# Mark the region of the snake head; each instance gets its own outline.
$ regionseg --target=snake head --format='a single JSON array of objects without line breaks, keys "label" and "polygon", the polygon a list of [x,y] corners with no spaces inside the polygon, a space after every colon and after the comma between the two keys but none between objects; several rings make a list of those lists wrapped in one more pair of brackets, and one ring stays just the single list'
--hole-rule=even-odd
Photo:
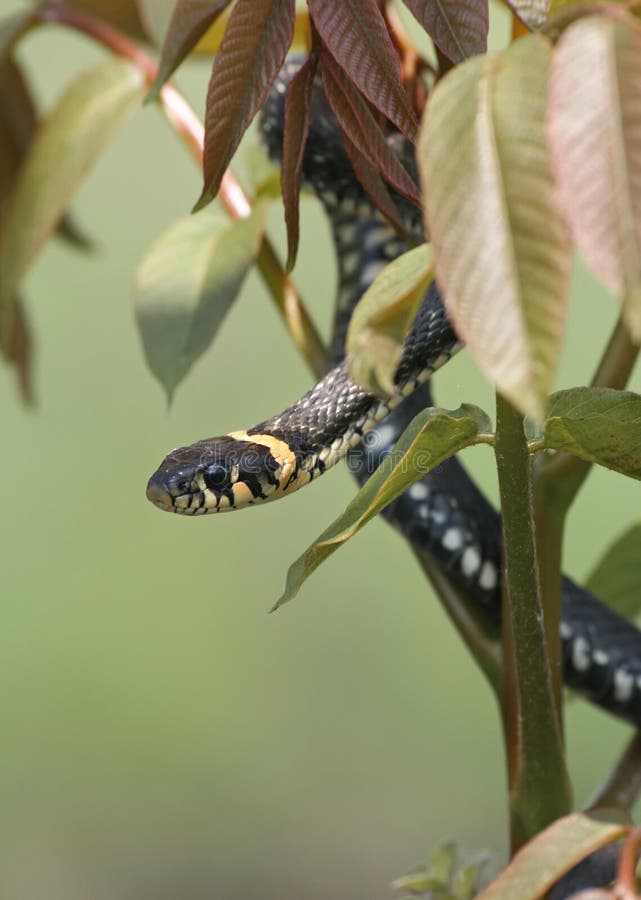
[{"label": "snake head", "polygon": [[147,498],[160,509],[187,515],[199,515],[240,508],[269,499],[274,492],[288,487],[295,467],[295,459],[287,445],[268,435],[249,436],[245,431],[206,440],[173,450],[164,460],[150,479],[147,486]]}]

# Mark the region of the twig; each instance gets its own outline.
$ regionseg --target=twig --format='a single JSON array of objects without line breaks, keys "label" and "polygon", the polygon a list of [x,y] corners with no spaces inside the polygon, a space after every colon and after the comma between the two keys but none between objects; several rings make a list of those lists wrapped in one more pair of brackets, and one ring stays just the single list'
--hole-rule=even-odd
[{"label": "twig", "polygon": [[603,784],[598,789],[587,805],[587,809],[614,807],[621,809],[627,812],[631,810],[641,790],[641,732],[636,732],[626,746],[619,760]]},{"label": "twig", "polygon": [[[322,341],[293,284],[286,274],[271,243],[266,237],[262,242],[257,261],[257,265],[270,294],[292,337],[295,344],[316,375],[321,376],[328,368],[328,356]],[[139,68],[150,87],[158,72],[157,64],[132,40],[120,31],[80,9],[56,2],[50,2],[37,9],[41,22],[64,25],[92,38],[115,54],[127,59]],[[188,148],[198,164],[202,165],[204,129],[194,111],[172,84],[166,84],[160,94],[160,102],[168,120]],[[246,217],[251,211],[251,204],[231,171],[227,170],[222,182],[219,197],[230,216],[236,219]]]}]

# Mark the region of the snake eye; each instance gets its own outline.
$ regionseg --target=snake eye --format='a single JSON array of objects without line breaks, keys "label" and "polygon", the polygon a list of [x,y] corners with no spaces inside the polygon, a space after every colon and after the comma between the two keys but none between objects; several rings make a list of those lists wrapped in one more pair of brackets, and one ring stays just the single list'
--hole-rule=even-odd
[{"label": "snake eye", "polygon": [[219,491],[228,484],[228,477],[226,469],[224,467],[217,464],[213,464],[205,472],[204,478],[207,488]]}]

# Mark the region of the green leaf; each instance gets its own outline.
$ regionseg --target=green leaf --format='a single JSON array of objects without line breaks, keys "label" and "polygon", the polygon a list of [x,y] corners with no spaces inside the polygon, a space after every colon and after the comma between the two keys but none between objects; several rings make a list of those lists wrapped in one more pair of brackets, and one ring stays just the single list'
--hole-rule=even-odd
[{"label": "green leaf", "polygon": [[551,44],[540,35],[522,37],[501,54],[471,59],[453,70],[433,89],[420,132],[418,158],[426,204],[427,224],[435,254],[436,274],[451,321],[483,372],[520,411],[540,422],[557,366],[569,294],[570,247],[562,220],[556,206],[545,136],[546,95]]},{"label": "green leaf", "polygon": [[491,424],[486,414],[477,407],[465,404],[457,410],[451,411],[434,408],[425,410],[417,415],[403,433],[391,453],[378,468],[344,511],[289,568],[284,593],[275,605],[274,610],[292,599],[298,592],[303,583],[319,565],[355,534],[382,509],[403,492],[407,487],[463,448],[477,443],[480,435],[488,433],[491,429]]},{"label": "green leaf", "polygon": [[392,395],[394,388],[394,377],[402,352],[404,340],[433,277],[432,255],[428,246],[424,244],[405,253],[387,265],[375,279],[354,309],[347,334],[346,349],[352,376],[365,390],[384,396]]},{"label": "green leaf", "polygon": [[635,619],[641,610],[641,568],[638,563],[641,558],[641,522],[633,525],[610,546],[590,575],[587,581],[586,589],[621,614],[631,619]]},{"label": "green leaf", "polygon": [[[165,83],[229,4],[232,0],[177,0],[164,40],[157,75],[147,97],[148,101],[156,97]],[[150,13],[145,9],[145,18],[150,19]],[[146,2],[143,8],[147,6],[151,8],[153,4]]]},{"label": "green leaf", "polygon": [[641,27],[632,16],[617,12],[609,17],[588,16],[571,25],[562,35],[555,51],[550,78],[549,113],[549,138],[560,203],[577,244],[591,270],[603,284],[621,300],[625,319],[634,338],[641,342],[641,139]]},{"label": "green leaf", "polygon": [[596,463],[637,479],[641,479],[641,395],[632,392],[601,388],[581,387],[558,392],[552,396],[547,420],[544,425],[543,436],[545,448],[566,451],[592,463]]},{"label": "green leaf", "polygon": [[14,299],[23,280],[38,254],[64,214],[70,199],[115,131],[140,103],[144,92],[144,79],[138,68],[128,62],[114,58],[81,75],[71,84],[38,134],[18,177],[12,202],[0,238],[0,339],[6,345],[10,331]]},{"label": "green leaf", "polygon": [[178,221],[155,242],[138,268],[134,292],[135,311],[149,367],[159,380],[170,398],[193,364],[208,348],[227,312],[237,295],[245,277],[258,252],[264,228],[264,208],[261,203],[250,216],[232,223],[220,215],[206,211]]},{"label": "green leaf", "polygon": [[587,855],[605,845],[625,836],[630,827],[621,817],[621,813],[615,810],[595,810],[588,813],[575,813],[558,820],[537,835],[517,852],[507,867],[478,896],[478,900],[536,900],[543,897],[556,881]]},{"label": "green leaf", "polygon": [[278,75],[292,40],[295,23],[295,0],[237,0],[231,14],[220,49],[216,56],[208,90],[205,121],[204,187],[195,209],[203,208],[217,193],[224,174],[247,128],[267,97],[271,86]]}]

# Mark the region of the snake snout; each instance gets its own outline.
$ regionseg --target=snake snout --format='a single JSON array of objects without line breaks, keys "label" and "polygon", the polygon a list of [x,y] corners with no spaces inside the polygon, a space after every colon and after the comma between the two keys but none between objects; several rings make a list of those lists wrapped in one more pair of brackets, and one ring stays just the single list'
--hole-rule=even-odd
[{"label": "snake snout", "polygon": [[171,495],[164,485],[164,481],[159,472],[155,472],[149,480],[146,491],[147,498],[156,506],[164,510],[171,510],[173,507],[173,500]]}]

